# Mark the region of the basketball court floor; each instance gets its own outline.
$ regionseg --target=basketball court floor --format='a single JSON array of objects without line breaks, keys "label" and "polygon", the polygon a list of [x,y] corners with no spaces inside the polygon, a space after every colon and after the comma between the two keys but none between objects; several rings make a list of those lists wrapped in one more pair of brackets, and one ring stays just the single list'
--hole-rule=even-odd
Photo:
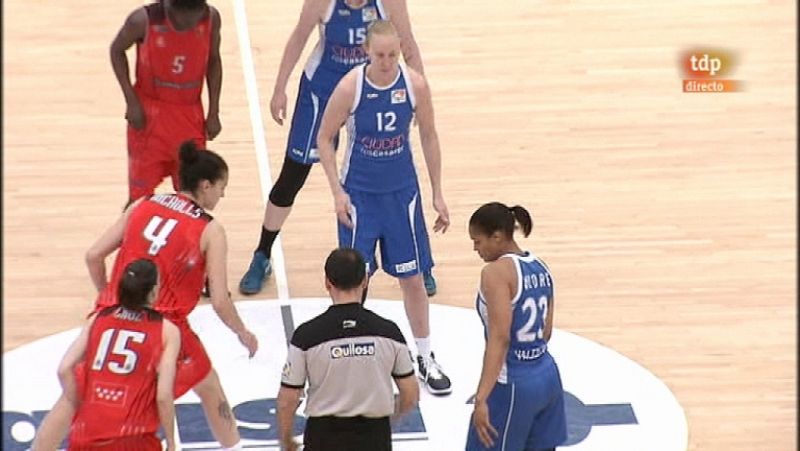
[{"label": "basketball court floor", "polygon": [[[796,4],[788,1],[684,1],[660,2],[586,1],[439,2],[407,0],[432,92],[443,157],[443,185],[453,224],[446,234],[431,236],[440,291],[431,299],[433,346],[454,381],[454,394],[444,399],[425,395],[415,413],[394,431],[396,449],[461,450],[483,352],[481,325],[472,309],[481,263],[467,234],[467,219],[479,205],[494,200],[526,206],[534,217],[534,234],[520,243],[548,262],[557,288],[553,353],[562,369],[570,418],[570,441],[564,450],[791,450],[796,448],[797,92]],[[55,366],[95,297],[82,257],[90,244],[118,215],[127,197],[124,102],[108,61],[108,45],[129,12],[142,3],[130,0],[81,2],[3,1],[3,449],[25,449],[39,422],[58,394]],[[231,169],[227,194],[213,214],[225,225],[229,244],[229,284],[245,321],[258,332],[262,348],[252,361],[205,305],[191,318],[211,353],[250,449],[274,449],[274,399],[285,347],[287,316],[295,326],[326,307],[321,263],[337,242],[332,199],[322,170],[314,168],[276,245],[276,273],[259,296],[244,297],[234,291],[256,245],[266,195],[281,166],[287,131],[269,118],[269,102],[283,47],[299,14],[300,2],[215,1],[222,16],[223,90],[221,104],[222,134],[208,146],[225,157]],[[725,78],[739,81],[738,93],[683,93],[687,52],[724,56]],[[178,405],[179,435],[185,449],[213,449],[194,397],[187,395]],[[399,285],[380,272],[371,283],[369,306],[403,324]],[[429,226],[435,218],[417,133],[413,137]],[[287,96],[294,99],[300,68],[313,43],[309,43],[288,84]]]}]

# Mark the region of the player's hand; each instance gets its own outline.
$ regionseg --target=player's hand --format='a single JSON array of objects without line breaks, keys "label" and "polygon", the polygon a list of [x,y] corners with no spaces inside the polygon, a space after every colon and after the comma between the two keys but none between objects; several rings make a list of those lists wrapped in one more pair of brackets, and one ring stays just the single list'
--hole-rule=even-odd
[{"label": "player's hand", "polygon": [[335,210],[339,222],[351,229],[354,227],[351,216],[352,210],[352,206],[350,198],[348,194],[341,189],[335,196]]},{"label": "player's hand", "polygon": [[141,130],[145,127],[146,119],[145,114],[142,106],[138,98],[134,97],[131,101],[127,103],[126,113],[125,117],[129,125],[133,128],[137,130]]},{"label": "player's hand", "polygon": [[252,358],[258,349],[258,341],[256,337],[253,333],[248,330],[246,330],[238,335],[241,344],[247,348],[249,353],[249,357]]},{"label": "player's hand", "polygon": [[438,215],[433,228],[434,232],[440,231],[443,233],[445,233],[450,224],[449,211],[443,198],[440,194],[439,196],[434,196],[433,203],[434,208]]},{"label": "player's hand", "polygon": [[206,127],[207,139],[210,141],[214,139],[218,136],[221,131],[221,124],[218,113],[214,114],[209,114],[206,123]]},{"label": "player's hand", "polygon": [[487,448],[491,448],[494,444],[494,439],[498,437],[498,432],[492,425],[489,420],[489,410],[486,401],[476,402],[472,416],[472,423],[476,430],[479,439]]},{"label": "player's hand", "polygon": [[283,122],[286,116],[287,97],[284,91],[279,92],[275,92],[272,97],[270,103],[270,110],[272,117],[279,125],[283,125]]}]

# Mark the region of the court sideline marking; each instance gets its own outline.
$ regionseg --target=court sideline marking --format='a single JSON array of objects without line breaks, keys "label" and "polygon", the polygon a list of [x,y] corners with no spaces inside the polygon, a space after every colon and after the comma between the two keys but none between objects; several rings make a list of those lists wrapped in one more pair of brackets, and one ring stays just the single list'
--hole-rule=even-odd
[{"label": "court sideline marking", "polygon": [[[261,188],[262,198],[265,206],[272,186],[272,182],[261,109],[250,40],[246,9],[243,0],[232,0],[237,31],[242,66],[249,108],[252,130]],[[280,235],[273,245],[271,258],[273,270],[273,276],[276,283],[278,298],[282,306],[289,304],[289,295],[285,262]]]}]

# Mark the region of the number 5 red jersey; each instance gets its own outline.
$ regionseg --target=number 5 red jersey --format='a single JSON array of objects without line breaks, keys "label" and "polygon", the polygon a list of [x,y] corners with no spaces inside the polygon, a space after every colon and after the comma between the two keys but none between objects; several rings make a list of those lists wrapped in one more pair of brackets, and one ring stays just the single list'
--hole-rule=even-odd
[{"label": "number 5 red jersey", "polygon": [[136,90],[139,95],[172,103],[187,104],[201,102],[202,87],[207,70],[212,34],[209,9],[195,27],[184,31],[177,31],[168,18],[162,1],[145,6],[148,18],[148,24],[144,40],[137,45]]}]

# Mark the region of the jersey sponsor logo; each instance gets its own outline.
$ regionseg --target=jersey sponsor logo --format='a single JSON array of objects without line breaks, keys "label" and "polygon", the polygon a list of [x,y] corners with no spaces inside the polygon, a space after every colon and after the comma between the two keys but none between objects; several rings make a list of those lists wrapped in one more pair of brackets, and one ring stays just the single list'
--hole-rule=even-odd
[{"label": "jersey sponsor logo", "polygon": [[338,9],[338,14],[341,16],[350,16],[350,10],[346,9]]},{"label": "jersey sponsor logo", "polygon": [[366,96],[367,99],[373,99],[378,98],[379,95],[376,93],[367,93]]},{"label": "jersey sponsor logo", "polygon": [[400,274],[416,270],[417,268],[417,264],[416,260],[411,260],[413,261],[410,261],[398,264],[395,265],[395,271]]},{"label": "jersey sponsor logo", "polygon": [[517,360],[526,361],[530,361],[535,360],[542,356],[546,352],[547,348],[546,346],[536,347],[538,348],[528,349],[518,349],[513,351],[513,355],[515,356]]},{"label": "jersey sponsor logo", "polygon": [[155,43],[157,47],[162,48],[166,47],[166,40],[163,35],[162,37],[160,35],[156,37],[156,39]]},{"label": "jersey sponsor logo", "polygon": [[394,104],[405,103],[406,101],[406,90],[404,89],[397,89],[391,91],[391,103]]},{"label": "jersey sponsor logo", "polygon": [[344,345],[331,346],[330,355],[332,359],[337,359],[351,357],[358,357],[371,356],[375,355],[375,347],[374,342],[365,342],[361,343],[351,343]]},{"label": "jersey sponsor logo", "polygon": [[[568,423],[568,439],[558,450],[565,451],[617,450],[622,451],[686,451],[688,438],[685,414],[666,385],[641,366],[608,348],[568,332],[555,329],[548,347],[559,366],[565,391],[565,404]],[[244,447],[248,449],[274,450],[278,443],[276,401],[282,370],[286,361],[286,323],[298,325],[325,311],[331,303],[328,299],[291,299],[292,322],[285,323],[280,303],[273,300],[249,302],[237,305],[242,318],[258,336],[262,348],[251,360],[236,337],[223,326],[209,305],[200,306],[189,316],[192,327],[202,339],[233,408]],[[430,315],[433,349],[444,370],[453,379],[453,394],[438,398],[422,390],[420,404],[400,421],[392,423],[393,448],[397,451],[448,450],[463,449],[473,407],[472,400],[480,375],[484,344],[483,327],[475,310],[431,304]],[[44,338],[4,353],[3,439],[2,450],[26,451],[45,415],[61,393],[56,371],[62,355],[80,331],[74,329]],[[191,391],[176,401],[177,445],[185,451],[220,449],[208,427],[200,400]],[[398,324],[408,343],[414,343],[402,302],[368,299],[366,307]],[[295,416],[294,435],[301,441],[304,428],[303,404]]]},{"label": "jersey sponsor logo", "polygon": [[374,21],[378,19],[377,9],[373,6],[367,6],[369,7],[365,7],[362,11],[362,20],[365,22],[369,22]]},{"label": "jersey sponsor logo", "polygon": [[127,397],[128,389],[125,385],[100,382],[93,383],[91,392],[94,402],[96,402],[111,405],[124,406]]},{"label": "jersey sponsor logo", "polygon": [[356,327],[357,323],[357,321],[355,320],[344,320],[342,326],[343,329],[347,329]]}]

